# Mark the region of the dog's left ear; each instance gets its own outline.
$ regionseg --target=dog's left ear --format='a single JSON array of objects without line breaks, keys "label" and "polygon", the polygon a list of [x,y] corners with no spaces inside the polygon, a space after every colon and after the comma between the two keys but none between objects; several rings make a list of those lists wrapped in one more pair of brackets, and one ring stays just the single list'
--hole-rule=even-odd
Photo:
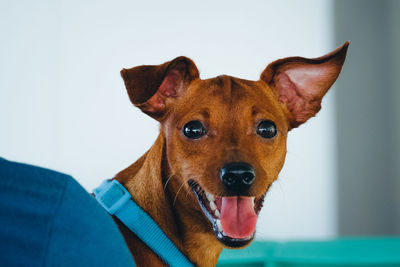
[{"label": "dog's left ear", "polygon": [[199,78],[199,73],[197,68],[192,60],[186,57],[181,56],[160,65],[145,65],[136,67],[129,69],[125,69],[121,70],[121,75],[124,81],[130,99],[133,104],[141,109],[145,113],[154,118],[160,121],[163,120],[164,116],[167,112],[170,105],[177,98],[183,95],[188,87],[191,81]]},{"label": "dog's left ear", "polygon": [[345,59],[349,43],[345,42],[344,44],[332,52],[324,56],[318,58],[310,59],[299,57],[291,57],[278,60],[268,65],[261,75],[260,79],[267,83],[275,92],[280,102],[285,105],[289,113],[288,118],[290,129],[297,127],[315,115],[320,110],[322,98],[333,84],[339,75]]}]

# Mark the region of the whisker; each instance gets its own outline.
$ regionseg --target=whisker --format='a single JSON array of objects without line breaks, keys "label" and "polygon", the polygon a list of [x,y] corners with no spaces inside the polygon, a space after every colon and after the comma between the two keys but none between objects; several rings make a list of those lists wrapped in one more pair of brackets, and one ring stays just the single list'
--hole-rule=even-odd
[{"label": "whisker", "polygon": [[164,192],[166,189],[167,185],[171,179],[174,175],[175,174],[170,174],[168,177],[166,182],[164,186]]},{"label": "whisker", "polygon": [[181,189],[182,189],[185,184],[185,182],[183,182],[181,186],[179,188],[177,192],[173,202],[173,205],[174,207],[179,193]]}]

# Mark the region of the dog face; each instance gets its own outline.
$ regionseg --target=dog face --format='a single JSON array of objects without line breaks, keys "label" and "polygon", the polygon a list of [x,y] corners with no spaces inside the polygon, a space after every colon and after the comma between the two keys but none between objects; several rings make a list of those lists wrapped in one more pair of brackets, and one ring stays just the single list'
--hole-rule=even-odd
[{"label": "dog face", "polygon": [[[282,166],[286,151],[286,138],[288,130],[288,125],[284,111],[273,93],[265,83],[260,81],[256,82],[243,80],[227,76],[221,76],[212,79],[195,81],[190,86],[187,93],[178,101],[174,109],[163,124],[167,142],[167,157],[173,172],[193,180],[210,193],[217,196],[260,196],[264,194],[267,188],[276,178]],[[244,163],[235,166],[231,163]],[[239,178],[243,172],[243,179]],[[228,175],[224,180],[224,174]]]},{"label": "dog face", "polygon": [[173,112],[169,115],[163,125],[167,142],[167,157],[171,171],[190,185],[193,192],[208,219],[212,223],[214,231],[218,239],[226,245],[234,247],[243,246],[253,238],[257,219],[257,215],[261,208],[266,191],[276,178],[283,164],[286,152],[286,139],[288,128],[285,114],[269,87],[262,82],[247,81],[227,76],[222,76],[207,80],[197,80],[190,85],[186,94],[177,102]]},{"label": "dog face", "polygon": [[161,130],[164,134],[166,142],[166,157],[170,174],[180,181],[174,191],[187,190],[194,216],[201,212],[200,224],[206,225],[225,246],[232,247],[241,247],[247,245],[254,237],[258,213],[262,206],[265,194],[276,179],[283,165],[286,153],[286,143],[288,131],[302,124],[319,111],[322,98],[337,78],[345,59],[348,42],[329,54],[317,59],[308,59],[297,57],[281,59],[270,64],[263,72],[259,81],[250,81],[227,76],[221,76],[201,81],[197,68],[191,60],[182,56],[159,66],[141,66],[121,71],[131,101],[144,112],[161,122]]}]

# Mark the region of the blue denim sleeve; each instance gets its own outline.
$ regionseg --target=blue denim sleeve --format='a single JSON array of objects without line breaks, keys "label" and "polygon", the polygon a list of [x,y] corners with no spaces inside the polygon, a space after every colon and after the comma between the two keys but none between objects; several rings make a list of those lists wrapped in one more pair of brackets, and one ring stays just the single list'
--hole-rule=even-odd
[{"label": "blue denim sleeve", "polygon": [[132,257],[116,225],[111,218],[95,200],[70,176],[42,168],[20,163],[11,162],[0,158],[0,265],[5,266],[135,266]]}]

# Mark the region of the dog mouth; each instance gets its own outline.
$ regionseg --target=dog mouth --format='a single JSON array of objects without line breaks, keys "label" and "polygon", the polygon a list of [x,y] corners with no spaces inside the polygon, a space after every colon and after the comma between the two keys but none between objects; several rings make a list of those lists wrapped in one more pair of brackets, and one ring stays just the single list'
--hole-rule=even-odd
[{"label": "dog mouth", "polygon": [[265,194],[259,197],[239,196],[229,196],[225,197],[219,196],[215,196],[203,189],[199,184],[190,179],[188,183],[191,188],[203,212],[211,223],[215,234],[218,240],[227,247],[237,248],[242,247],[250,243],[254,238],[258,215],[263,205]]}]

